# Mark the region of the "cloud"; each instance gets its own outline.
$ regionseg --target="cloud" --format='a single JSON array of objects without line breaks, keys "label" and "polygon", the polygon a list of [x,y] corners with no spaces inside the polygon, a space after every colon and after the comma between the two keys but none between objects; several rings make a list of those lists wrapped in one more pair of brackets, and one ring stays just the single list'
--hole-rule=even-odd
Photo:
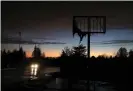
[{"label": "cloud", "polygon": [[133,43],[133,40],[110,40],[108,41],[96,42],[91,42],[91,44],[97,45],[98,44],[103,45],[116,44],[126,44]]},{"label": "cloud", "polygon": [[[35,37],[34,38],[32,37],[27,36],[29,37],[23,37],[22,35],[22,39],[24,39],[29,40],[27,39],[32,40],[56,40],[56,38],[46,37],[41,38],[39,37]],[[7,36],[7,34],[2,34],[1,38],[4,39],[8,39],[9,41],[9,39],[13,40],[17,40],[21,38],[20,37],[15,35],[16,36],[10,35]]]},{"label": "cloud", "polygon": [[7,43],[12,44],[20,44],[18,43],[25,44],[67,44],[63,42],[58,42],[57,41],[55,42],[50,41],[52,42],[49,41],[45,41],[45,39],[36,39],[36,42],[35,39],[29,40],[23,40],[22,38],[21,42],[18,38],[14,38],[2,37],[1,43],[5,44],[9,44]]},{"label": "cloud", "polygon": [[111,40],[109,41],[105,41],[101,44],[120,44],[123,43],[121,44],[125,43],[123,44],[128,43],[133,43],[133,40]]}]

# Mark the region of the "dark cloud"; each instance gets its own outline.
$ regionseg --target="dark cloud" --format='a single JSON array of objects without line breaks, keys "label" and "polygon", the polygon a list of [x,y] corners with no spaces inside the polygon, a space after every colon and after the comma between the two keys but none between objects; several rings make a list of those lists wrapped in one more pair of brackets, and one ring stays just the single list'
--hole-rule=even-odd
[{"label": "dark cloud", "polygon": [[6,44],[20,44],[18,43],[25,44],[65,44],[67,43],[59,42],[51,42],[47,41],[44,39],[36,39],[32,40],[34,39],[30,40],[22,40],[24,39],[19,40],[19,38],[13,38],[9,37],[11,38],[3,37],[2,38],[1,43]]},{"label": "dark cloud", "polygon": [[119,44],[123,43],[124,44],[129,43],[133,43],[133,40],[111,40],[109,41],[104,41],[103,44]]},{"label": "dark cloud", "polygon": [[2,2],[2,30],[10,30],[14,31],[20,29],[24,30],[29,29],[29,31],[35,29],[39,30],[43,29],[43,31],[48,32],[48,29],[63,28],[67,28],[71,29],[72,23],[72,16],[76,15],[89,16],[97,16],[102,15],[107,17],[107,28],[122,28],[133,29],[133,2]]},{"label": "dark cloud", "polygon": [[[22,37],[22,36],[20,37],[24,40],[37,40],[41,41],[50,40],[57,40],[54,38],[46,38],[45,36],[45,38],[33,37],[35,38],[31,37]],[[10,40],[8,39],[15,40],[19,40],[21,38],[18,36],[8,36],[2,35],[1,38],[3,40]]]},{"label": "dark cloud", "polygon": [[106,45],[115,44],[126,44],[133,43],[133,40],[111,40],[107,41],[97,42],[92,42],[90,43],[96,45],[99,44],[103,44],[101,45],[105,44],[104,45],[108,44]]}]

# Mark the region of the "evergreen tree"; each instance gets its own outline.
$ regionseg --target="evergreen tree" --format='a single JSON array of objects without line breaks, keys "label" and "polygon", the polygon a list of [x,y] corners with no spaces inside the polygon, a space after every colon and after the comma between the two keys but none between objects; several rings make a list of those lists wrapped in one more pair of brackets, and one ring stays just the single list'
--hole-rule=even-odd
[{"label": "evergreen tree", "polygon": [[122,47],[118,50],[117,55],[117,57],[127,57],[128,53],[126,48]]},{"label": "evergreen tree", "polygon": [[133,57],[133,50],[132,48],[129,52],[129,57]]},{"label": "evergreen tree", "polygon": [[40,58],[41,56],[41,51],[39,47],[38,49],[35,45],[33,52],[32,51],[32,56],[35,58]]}]

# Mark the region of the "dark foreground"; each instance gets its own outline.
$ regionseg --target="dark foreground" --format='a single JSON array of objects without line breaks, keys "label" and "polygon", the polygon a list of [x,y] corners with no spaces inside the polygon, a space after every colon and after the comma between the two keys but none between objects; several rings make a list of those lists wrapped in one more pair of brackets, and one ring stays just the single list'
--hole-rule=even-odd
[{"label": "dark foreground", "polygon": [[[103,61],[103,59],[97,60],[95,59],[91,61],[89,61],[88,70],[86,70],[86,67],[84,62],[83,61],[81,62],[77,60],[76,59],[70,62],[70,59],[65,58],[65,60],[60,58],[56,64],[56,65],[58,64],[59,65],[61,69],[59,74],[53,75],[53,77],[45,77],[43,74],[40,79],[39,77],[37,80],[29,80],[24,78],[23,74],[24,69],[20,67],[20,70],[13,70],[6,73],[5,71],[2,71],[2,91],[7,91],[11,90],[16,91],[26,90],[31,91],[35,91],[56,90],[61,90],[57,88],[56,88],[58,84],[56,82],[56,78],[60,78],[59,77],[66,79],[66,77],[69,83],[70,81],[69,85],[72,81],[78,80],[76,79],[82,78],[82,80],[86,80],[88,77],[91,82],[95,81],[95,86],[96,84],[95,88],[92,82],[90,88],[91,89],[90,91],[128,91],[133,91],[132,88],[132,70],[133,64],[132,60],[123,59],[121,60],[113,59],[115,60],[107,60],[107,59]],[[74,87],[80,87],[80,86],[76,84],[81,83],[77,81],[78,82],[74,83],[72,83],[74,88],[70,88],[72,89],[70,90],[76,90],[86,91],[86,89],[84,87],[87,87],[86,83],[83,87],[84,89],[76,88]],[[103,84],[103,82],[107,82],[110,84]],[[42,68],[41,71],[43,72]],[[56,60],[53,61],[56,62]],[[85,81],[83,82],[84,84],[85,82]],[[69,81],[68,79],[69,77]],[[99,82],[100,80],[100,84]],[[59,62],[61,63],[58,63]],[[67,81],[66,82],[67,84]],[[70,89],[68,90],[69,91]]]},{"label": "dark foreground", "polygon": [[[40,76],[36,79],[29,79],[29,77],[27,76],[23,76],[19,77],[18,75],[13,75],[13,69],[11,73],[11,70],[9,74],[4,73],[6,74],[2,76],[2,89],[0,90],[5,91],[60,91],[60,90],[64,91],[64,89],[61,89],[59,83],[58,84],[56,77],[57,79],[58,75],[52,73],[52,75],[48,76],[46,76],[42,74],[42,76]],[[94,81],[90,81],[90,91],[130,91],[126,85],[128,83],[121,82],[124,80],[121,80],[115,83],[99,81],[95,81],[95,84]],[[88,85],[87,83],[86,85],[86,80],[80,80],[80,81],[78,80],[77,82],[72,84],[72,88],[71,89],[69,88],[70,89],[65,89],[65,91],[67,90],[67,91],[71,90],[76,91],[86,91],[86,89]],[[65,79],[64,84],[66,84],[66,88],[67,86],[68,81],[71,82],[73,82],[71,81],[75,79],[73,79],[67,80],[69,79]],[[16,73],[17,74],[15,70],[14,73]],[[9,76],[6,76],[7,75]],[[121,87],[122,86],[124,87]]]}]

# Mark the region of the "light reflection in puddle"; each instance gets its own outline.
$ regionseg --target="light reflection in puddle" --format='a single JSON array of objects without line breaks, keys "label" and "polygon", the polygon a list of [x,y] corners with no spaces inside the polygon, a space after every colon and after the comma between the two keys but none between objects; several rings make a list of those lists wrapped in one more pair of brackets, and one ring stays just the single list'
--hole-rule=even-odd
[{"label": "light reflection in puddle", "polygon": [[38,64],[32,64],[31,67],[31,78],[36,77],[37,76],[38,68]]},{"label": "light reflection in puddle", "polygon": [[31,74],[32,76],[34,72],[34,68],[31,68]]}]

